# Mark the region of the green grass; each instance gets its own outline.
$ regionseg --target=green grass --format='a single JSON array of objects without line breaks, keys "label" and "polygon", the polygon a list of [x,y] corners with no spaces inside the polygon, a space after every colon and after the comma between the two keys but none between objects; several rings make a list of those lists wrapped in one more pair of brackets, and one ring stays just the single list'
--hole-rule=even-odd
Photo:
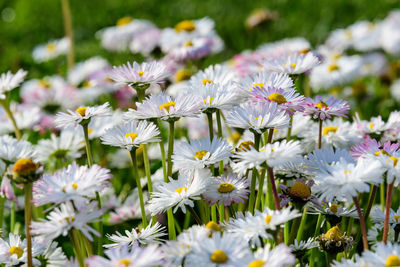
[{"label": "green grass", "polygon": [[[330,31],[339,27],[344,27],[360,19],[380,19],[386,16],[389,11],[399,6],[400,1],[396,0],[280,0],[273,0],[269,1],[255,0],[246,1],[240,0],[223,1],[219,0],[176,0],[172,1],[148,0],[70,0],[75,36],[77,61],[96,55],[101,55],[116,64],[135,59],[130,53],[119,54],[109,53],[100,47],[99,42],[94,36],[95,32],[104,27],[112,25],[120,18],[127,15],[137,18],[149,19],[160,27],[172,26],[183,19],[192,19],[208,16],[215,20],[217,30],[226,43],[225,51],[209,59],[206,63],[213,63],[227,59],[236,53],[248,48],[252,49],[264,42],[277,40],[288,37],[304,36],[314,44],[322,43]],[[38,77],[60,71],[60,60],[56,63],[35,64],[32,59],[31,52],[34,46],[50,39],[62,37],[64,32],[61,11],[61,3],[57,0],[0,0],[0,16],[5,7],[11,7],[15,13],[15,19],[11,22],[5,22],[2,18],[0,24],[0,72],[21,67],[30,70],[30,77]],[[245,18],[256,8],[266,8],[279,11],[279,19],[254,31],[247,31],[244,25]]]}]

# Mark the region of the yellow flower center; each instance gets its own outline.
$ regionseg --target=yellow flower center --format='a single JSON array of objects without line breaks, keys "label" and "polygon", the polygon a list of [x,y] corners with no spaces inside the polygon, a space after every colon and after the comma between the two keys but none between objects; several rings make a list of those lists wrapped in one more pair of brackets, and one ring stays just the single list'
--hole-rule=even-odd
[{"label": "yellow flower center", "polygon": [[212,80],[206,78],[202,80],[202,84],[205,85],[209,83],[213,83]]},{"label": "yellow flower center", "polygon": [[130,23],[133,19],[132,17],[126,16],[127,17],[123,17],[118,20],[116,24],[118,27],[126,25]]},{"label": "yellow flower center", "polygon": [[245,141],[241,143],[238,148],[238,151],[247,151],[251,149],[250,146],[254,147],[255,143],[254,145],[254,142],[250,141]]},{"label": "yellow flower center", "polygon": [[269,94],[268,99],[275,102],[279,104],[282,104],[287,102],[286,98],[281,94],[279,93],[274,93],[270,95]]},{"label": "yellow flower center", "polygon": [[323,107],[326,108],[329,106],[327,104],[323,102],[318,102],[320,103],[316,104],[316,106],[318,109],[322,109]]},{"label": "yellow flower center", "polygon": [[[210,99],[209,102],[210,106],[211,105],[213,100],[215,99],[213,98],[209,98]],[[205,97],[203,100],[204,104],[207,104],[207,100]]]},{"label": "yellow flower center", "polygon": [[174,107],[175,107],[176,103],[177,102],[170,101],[172,102],[167,102],[161,105],[160,106],[160,110],[161,112],[163,108],[164,109],[168,112],[169,112],[171,106]]},{"label": "yellow flower center", "polygon": [[340,241],[342,237],[342,234],[338,226],[335,226],[326,232],[325,237],[326,238],[333,241]]},{"label": "yellow flower center", "polygon": [[209,152],[206,150],[199,150],[201,151],[197,151],[194,156],[196,158],[200,160],[204,159],[202,158]]},{"label": "yellow flower center", "polygon": [[17,246],[13,246],[7,251],[11,254],[9,255],[11,256],[15,254],[17,255],[18,259],[21,258],[24,252],[25,251],[21,248]]},{"label": "yellow flower center", "polygon": [[180,194],[183,190],[186,192],[187,192],[187,187],[181,187],[175,190],[175,191]]},{"label": "yellow flower center", "polygon": [[131,264],[131,261],[128,259],[122,259],[117,262],[117,266],[121,266],[120,265],[127,267]]},{"label": "yellow flower center", "polygon": [[195,30],[196,28],[196,26],[194,22],[190,20],[185,20],[180,22],[174,27],[176,32],[187,31],[185,32],[190,32]]},{"label": "yellow flower center", "polygon": [[344,170],[344,174],[351,174],[351,170]]},{"label": "yellow flower center", "polygon": [[232,141],[236,144],[240,139],[241,138],[241,134],[238,132],[234,132],[232,135],[232,139],[233,139]]},{"label": "yellow flower center", "polygon": [[332,211],[330,212],[336,213],[337,213],[337,212],[339,205],[335,204],[333,204],[328,208]]},{"label": "yellow flower center", "polygon": [[46,50],[50,52],[52,52],[56,49],[56,45],[53,43],[48,43],[46,46]]},{"label": "yellow flower center", "polygon": [[264,86],[264,83],[254,83],[253,86],[254,87],[249,90],[252,91],[252,89],[257,87],[257,86],[261,88]]},{"label": "yellow flower center", "polygon": [[226,254],[223,250],[215,250],[210,257],[210,260],[215,263],[219,264],[223,264],[223,263],[227,262],[228,258]]},{"label": "yellow flower center", "polygon": [[180,69],[182,70],[178,70],[175,75],[175,80],[178,82],[185,81],[183,80],[188,80],[191,76],[189,71],[185,69]]},{"label": "yellow flower center", "polygon": [[83,118],[86,114],[86,111],[87,107],[81,107],[77,109],[76,108],[76,112],[82,116]]},{"label": "yellow flower center", "polygon": [[251,263],[249,263],[248,267],[261,267],[265,265],[266,263],[265,261],[261,260],[256,260],[252,261]]},{"label": "yellow flower center", "polygon": [[48,82],[42,79],[43,80],[41,80],[38,82],[40,86],[44,87],[45,88],[50,88],[51,86],[52,85]]},{"label": "yellow flower center", "polygon": [[394,215],[394,217],[397,223],[398,221],[399,223],[400,215]]},{"label": "yellow flower center", "polygon": [[350,30],[346,30],[345,33],[345,35],[347,39],[351,39],[352,38],[352,34]]},{"label": "yellow flower center", "polygon": [[334,54],[332,58],[335,60],[339,59],[340,57],[341,59],[342,54],[338,53],[336,54]]},{"label": "yellow flower center", "polygon": [[142,77],[145,72],[146,71],[138,71],[139,76]]},{"label": "yellow flower center", "polygon": [[206,228],[217,232],[220,232],[222,229],[218,224],[212,221],[211,221],[206,224]]},{"label": "yellow flower center", "polygon": [[377,151],[373,154],[376,156],[380,156],[382,154],[390,157],[391,156],[387,151],[383,150],[378,150],[380,151]]},{"label": "yellow flower center", "polygon": [[69,217],[66,217],[64,218],[67,223],[70,223],[75,221],[75,217],[73,216]]},{"label": "yellow flower center", "polygon": [[228,193],[232,192],[235,188],[233,184],[224,182],[225,183],[221,183],[218,187],[218,189],[217,189],[219,193]]},{"label": "yellow flower center", "polygon": [[297,53],[302,54],[306,54],[311,51],[309,48],[305,48],[301,50]]},{"label": "yellow flower center", "polygon": [[399,158],[392,156],[390,158],[393,162],[393,167],[395,167],[396,166],[399,159]]},{"label": "yellow flower center", "polygon": [[125,134],[126,139],[127,138],[130,137],[132,141],[132,142],[137,138],[138,134],[134,132],[130,133]]},{"label": "yellow flower center", "polygon": [[369,125],[369,129],[372,130],[374,126],[374,123],[370,123]]},{"label": "yellow flower center", "polygon": [[188,41],[183,45],[186,47],[193,46],[193,42],[189,41]]},{"label": "yellow flower center", "polygon": [[339,66],[338,65],[334,63],[335,64],[330,64],[328,67],[329,72],[331,72],[339,69]]},{"label": "yellow flower center", "polygon": [[301,199],[307,198],[311,196],[311,191],[309,187],[305,184],[301,182],[295,182],[295,183],[289,190],[289,194],[296,197],[303,198]]},{"label": "yellow flower center", "polygon": [[290,65],[293,69],[296,68],[296,64],[294,63],[290,64]]},{"label": "yellow flower center", "polygon": [[266,215],[265,221],[267,224],[271,224],[270,223],[272,219],[272,215],[268,215],[267,217]]},{"label": "yellow flower center", "polygon": [[87,88],[91,87],[92,84],[91,81],[87,80],[89,81],[85,81],[82,85],[83,88]]},{"label": "yellow flower center", "polygon": [[389,267],[396,266],[400,266],[400,258],[398,256],[394,255],[390,255],[387,259],[385,263],[385,266]]},{"label": "yellow flower center", "polygon": [[94,131],[93,130],[92,128],[88,128],[88,134],[90,134]]},{"label": "yellow flower center", "polygon": [[78,187],[78,185],[74,183],[73,182],[72,187],[75,191]]},{"label": "yellow flower center", "polygon": [[27,175],[32,173],[36,171],[39,166],[32,161],[31,159],[23,158],[24,159],[19,159],[15,164],[13,168],[13,172],[20,175]]},{"label": "yellow flower center", "polygon": [[336,132],[338,129],[338,127],[332,126],[327,126],[329,127],[324,127],[322,134],[325,135],[326,135],[330,133],[336,133]]}]

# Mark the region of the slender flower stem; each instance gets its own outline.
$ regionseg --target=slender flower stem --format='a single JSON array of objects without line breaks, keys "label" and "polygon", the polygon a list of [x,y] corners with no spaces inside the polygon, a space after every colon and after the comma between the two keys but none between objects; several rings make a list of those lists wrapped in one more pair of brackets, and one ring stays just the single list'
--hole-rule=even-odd
[{"label": "slender flower stem", "polygon": [[78,230],[74,229],[71,229],[68,234],[73,245],[74,253],[78,261],[80,267],[84,267],[85,265],[84,260],[85,262],[84,250],[81,248],[78,235],[76,231]]},{"label": "slender flower stem", "polygon": [[16,221],[16,204],[14,200],[12,200],[11,203],[10,220],[10,232],[14,234],[16,233],[14,233]]},{"label": "slender flower stem", "polygon": [[[218,110],[216,112],[217,125],[218,129],[218,138],[222,138],[222,129],[221,116],[221,112],[222,111]],[[223,161],[220,161],[219,164],[219,173],[220,175],[223,174],[224,170],[224,165]]]},{"label": "slender flower stem", "polygon": [[203,224],[200,218],[194,209],[190,206],[187,207],[190,212],[196,221],[198,225],[203,225]]},{"label": "slender flower stem", "polygon": [[300,242],[302,239],[304,231],[304,227],[307,219],[307,209],[305,206],[303,209],[303,213],[302,215],[300,224],[299,229],[298,229],[296,238],[297,242]]},{"label": "slender flower stem", "polygon": [[74,64],[74,44],[73,31],[71,15],[70,7],[69,2],[68,0],[61,0],[63,16],[63,19],[65,34],[69,40],[70,44],[67,56],[67,60],[68,68],[69,70],[73,68]]},{"label": "slender flower stem", "polygon": [[257,195],[255,205],[255,209],[258,209],[261,202],[261,209],[259,210],[263,210],[264,208],[264,204],[262,200],[263,198],[263,190],[265,178],[266,171],[265,167],[263,170],[262,168],[261,174],[259,178],[259,183]]},{"label": "slender flower stem", "polygon": [[[169,130],[168,151],[168,159],[167,157],[168,166],[166,176],[164,176],[164,181],[168,183],[168,177],[172,177],[172,158],[174,143],[174,122],[170,120],[169,125]],[[172,210],[173,209],[168,209],[167,212],[168,223],[168,227],[169,239],[172,240],[176,240],[175,222],[174,217]],[[163,146],[162,151],[165,150]],[[165,158],[164,156],[164,160],[165,162]]]},{"label": "slender flower stem", "polygon": [[273,194],[275,205],[276,210],[280,210],[280,206],[279,197],[277,191],[274,175],[273,171],[274,170],[270,167],[267,168],[268,174],[268,176],[270,180],[272,192]]},{"label": "slender flower stem", "polygon": [[211,142],[213,139],[214,132],[213,130],[213,126],[212,113],[206,113],[206,115],[208,120],[209,132],[209,136]]},{"label": "slender flower stem", "polygon": [[[5,197],[0,196],[0,229],[3,229],[4,212]],[[1,238],[1,234],[0,232],[0,236]]]},{"label": "slender flower stem", "polygon": [[148,223],[147,222],[146,214],[144,205],[143,194],[141,185],[140,181],[140,177],[138,171],[136,154],[136,150],[135,148],[130,151],[130,152],[132,163],[134,176],[135,176],[137,188],[138,188],[138,192],[142,217],[143,228],[147,227]]},{"label": "slender flower stem", "polygon": [[384,228],[382,240],[385,245],[387,242],[388,235],[389,229],[389,225],[391,208],[392,196],[394,184],[392,181],[392,183],[388,185],[387,189],[386,200],[385,217],[384,224]]},{"label": "slender flower stem", "polygon": [[[317,224],[314,232],[314,236],[312,237],[316,238],[320,233],[320,229],[322,224],[323,218],[322,214],[321,213],[318,215]],[[313,248],[311,252],[310,265],[310,267],[314,267],[316,252],[317,252],[317,248]]]},{"label": "slender flower stem", "polygon": [[10,108],[8,99],[8,95],[7,94],[6,99],[0,101],[1,106],[2,106],[10,120],[11,120],[14,130],[17,140],[20,140],[22,136],[21,133],[21,132],[18,127],[14,116]]},{"label": "slender flower stem", "polygon": [[368,205],[364,213],[364,217],[366,222],[367,222],[368,218],[374,202],[375,200],[376,195],[378,188],[379,187],[375,185],[374,184],[369,197]]},{"label": "slender flower stem", "polygon": [[289,126],[286,138],[286,139],[288,142],[291,138],[291,136],[293,124],[293,115],[290,115]]},{"label": "slender flower stem", "polygon": [[33,266],[32,259],[32,240],[30,231],[30,227],[32,216],[32,206],[31,202],[32,198],[32,183],[28,183],[24,185],[25,197],[25,230],[26,234],[27,250],[27,265],[28,267],[32,267]]},{"label": "slender flower stem", "polygon": [[368,247],[367,232],[364,217],[358,200],[357,197],[353,197],[353,200],[359,216],[360,224],[361,229],[363,238],[363,244],[364,250],[368,250]]},{"label": "slender flower stem", "polygon": [[88,127],[88,123],[82,125],[84,133],[85,142],[88,165],[90,168],[93,164],[93,162],[91,150],[89,138]]},{"label": "slender flower stem", "polygon": [[[258,172],[256,168],[253,168],[252,173],[251,183],[250,190],[250,194],[248,206],[248,210],[253,214],[254,214],[255,194],[256,181],[258,173]],[[258,152],[260,144],[261,134],[254,132],[254,147]]]},{"label": "slender flower stem", "polygon": [[147,178],[148,188],[149,193],[153,192],[153,189],[151,177],[150,165],[148,155],[148,146],[147,144],[143,144],[143,157],[145,169],[145,173]]},{"label": "slender flower stem", "polygon": [[288,242],[289,245],[292,244],[297,234],[297,230],[298,230],[300,223],[300,221],[301,219],[297,217],[298,218],[294,218],[294,221],[293,219],[292,224],[289,237]]},{"label": "slender flower stem", "polygon": [[321,149],[322,147],[322,132],[323,120],[319,119],[319,127],[318,142],[318,149]]}]

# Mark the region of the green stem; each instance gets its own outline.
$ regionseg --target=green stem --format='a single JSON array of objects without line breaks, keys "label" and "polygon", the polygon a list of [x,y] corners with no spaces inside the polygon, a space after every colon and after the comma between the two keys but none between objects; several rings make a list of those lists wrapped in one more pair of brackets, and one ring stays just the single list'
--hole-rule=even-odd
[{"label": "green stem", "polygon": [[10,108],[8,100],[8,96],[7,94],[6,99],[2,100],[0,100],[0,103],[5,111],[10,120],[11,120],[14,130],[17,140],[20,140],[22,136],[21,133],[21,132],[18,127],[14,116]]},{"label": "green stem", "polygon": [[[322,223],[323,219],[323,215],[321,214],[318,215],[317,224],[314,232],[314,236],[313,237],[315,238],[320,235],[320,230]],[[317,248],[314,248],[311,250],[310,265],[308,266],[313,267],[314,267],[315,263],[315,259],[317,251],[318,251]]]},{"label": "green stem", "polygon": [[[174,143],[174,122],[170,120],[169,125],[169,130],[168,151],[168,160],[167,158],[168,163],[168,167],[167,172],[165,177],[164,175],[164,181],[167,182],[170,180],[167,178],[172,176],[172,158]],[[168,209],[167,212],[168,223],[168,227],[169,239],[172,240],[176,240],[176,236],[175,225],[174,216],[172,210],[173,209]],[[165,150],[163,146],[162,151]],[[162,161],[165,161],[165,157],[164,155],[164,160]]]},{"label": "green stem", "polygon": [[218,222],[217,217],[217,215],[216,204],[215,204],[211,206],[211,220],[215,222]]},{"label": "green stem", "polygon": [[[222,111],[218,110],[216,112],[217,125],[218,129],[218,138],[222,138],[222,129],[221,116],[221,112]],[[224,166],[223,161],[220,161],[219,164],[219,173],[220,175],[223,174],[224,170]]]},{"label": "green stem", "polygon": [[31,202],[32,198],[32,183],[28,183],[24,185],[25,199],[25,230],[26,234],[27,252],[27,265],[28,267],[32,267],[33,266],[32,259],[32,240],[30,231],[30,227],[32,216],[32,206]]},{"label": "green stem", "polygon": [[[102,244],[103,238],[103,224],[102,220],[98,222],[98,230],[100,235],[97,239],[97,255],[100,255],[100,257],[103,253],[103,242]],[[98,203],[98,209],[100,210],[102,206],[101,203],[101,198],[99,192],[96,191],[96,199]],[[100,217],[103,218],[103,217],[104,216]]]},{"label": "green stem", "polygon": [[[148,190],[150,198],[151,200],[153,189],[153,187],[151,177],[150,164],[148,156],[148,146],[147,144],[143,144],[143,156],[145,171],[146,176],[147,180]],[[152,222],[154,222],[154,224],[157,220],[156,216],[152,216]]]},{"label": "green stem", "polygon": [[293,115],[290,115],[289,126],[286,139],[288,142],[291,138],[291,136],[293,124]]},{"label": "green stem", "polygon": [[363,239],[363,244],[364,250],[368,250],[368,247],[367,232],[364,217],[358,200],[357,197],[353,197],[353,200],[359,217],[360,225],[361,230]]},{"label": "green stem", "polygon": [[299,229],[298,229],[296,238],[297,242],[299,242],[303,239],[302,238],[304,232],[304,228],[307,218],[307,209],[305,206],[303,209],[303,213],[302,215],[300,224]]},{"label": "green stem", "polygon": [[78,261],[80,267],[84,267],[85,265],[84,260],[85,262],[84,250],[81,248],[78,235],[77,234],[76,229],[71,229],[69,233],[69,235],[71,242],[73,245],[74,253]]},{"label": "green stem", "polygon": [[10,232],[14,234],[17,234],[13,231],[15,230],[16,218],[16,204],[14,200],[11,200],[11,204],[10,219]]},{"label": "green stem", "polygon": [[218,207],[219,216],[220,220],[218,221],[222,222],[225,221],[225,209],[224,202],[222,205],[221,203]]},{"label": "green stem", "polygon": [[[0,197],[0,229],[3,229],[4,212],[5,197]],[[1,234],[0,232],[0,236],[1,238]]]},{"label": "green stem", "polygon": [[143,197],[142,186],[141,188],[140,177],[138,171],[136,153],[136,148],[135,148],[130,151],[130,153],[132,162],[133,170],[134,175],[136,180],[136,185],[138,189],[138,193],[140,202],[140,205],[142,217],[143,228],[147,227],[148,224],[147,221],[144,203]]},{"label": "green stem", "polygon": [[294,218],[294,220],[293,220],[290,232],[288,243],[289,245],[292,244],[297,234],[300,223],[300,218],[296,217],[298,218]]},{"label": "green stem", "polygon": [[209,136],[211,142],[213,139],[213,126],[212,113],[206,113],[208,121],[209,131]]},{"label": "green stem", "polygon": [[321,149],[322,147],[322,132],[323,120],[319,119],[319,127],[318,142],[318,149]]},{"label": "green stem", "polygon": [[365,221],[367,221],[375,199],[378,188],[379,187],[375,185],[374,184],[370,194],[367,208],[365,209],[364,218],[365,216]]},{"label": "green stem", "polygon": [[61,0],[63,16],[63,20],[65,33],[70,42],[67,58],[68,69],[70,70],[73,68],[74,64],[74,48],[73,29],[72,24],[71,13],[69,4],[68,0]]},{"label": "green stem", "polygon": [[[260,205],[260,203],[263,197],[263,190],[265,178],[266,171],[265,167],[263,170],[262,168],[261,174],[259,180],[259,185],[256,200],[255,205],[255,209],[258,209]],[[264,206],[261,202],[261,211],[264,210]]]},{"label": "green stem", "polygon": [[137,97],[139,102],[142,103],[145,98],[145,89],[135,88],[135,89],[137,93]]},{"label": "green stem", "polygon": [[88,127],[88,123],[86,123],[82,125],[84,133],[85,142],[86,148],[87,159],[89,167],[91,167],[93,164],[93,162],[91,150],[89,138]]},{"label": "green stem", "polygon": [[200,218],[194,209],[190,206],[187,207],[189,211],[192,215],[196,221],[198,225],[203,225],[203,224]]},{"label": "green stem", "polygon": [[[256,168],[253,168],[252,173],[251,183],[250,190],[250,194],[248,206],[248,211],[249,211],[253,214],[254,214],[255,194],[256,181],[258,172]],[[259,148],[261,135],[255,132],[254,133],[254,141],[255,139],[254,145],[254,147],[258,152]]]}]

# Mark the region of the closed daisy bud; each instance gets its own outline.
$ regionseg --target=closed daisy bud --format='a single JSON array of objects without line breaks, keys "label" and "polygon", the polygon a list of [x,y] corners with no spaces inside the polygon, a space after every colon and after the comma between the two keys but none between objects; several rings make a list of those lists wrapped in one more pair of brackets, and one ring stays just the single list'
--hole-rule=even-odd
[{"label": "closed daisy bud", "polygon": [[353,244],[353,239],[354,238],[345,236],[340,230],[338,226],[335,226],[330,229],[324,234],[320,235],[317,239],[319,242],[320,249],[330,254],[334,254],[342,252],[345,250],[350,249]]},{"label": "closed daisy bud", "polygon": [[12,180],[17,183],[23,183],[23,184],[32,182],[38,179],[39,177],[37,170],[38,170],[39,166],[40,165],[35,163],[30,159],[26,158],[22,158],[17,161],[14,165],[12,169]]}]

